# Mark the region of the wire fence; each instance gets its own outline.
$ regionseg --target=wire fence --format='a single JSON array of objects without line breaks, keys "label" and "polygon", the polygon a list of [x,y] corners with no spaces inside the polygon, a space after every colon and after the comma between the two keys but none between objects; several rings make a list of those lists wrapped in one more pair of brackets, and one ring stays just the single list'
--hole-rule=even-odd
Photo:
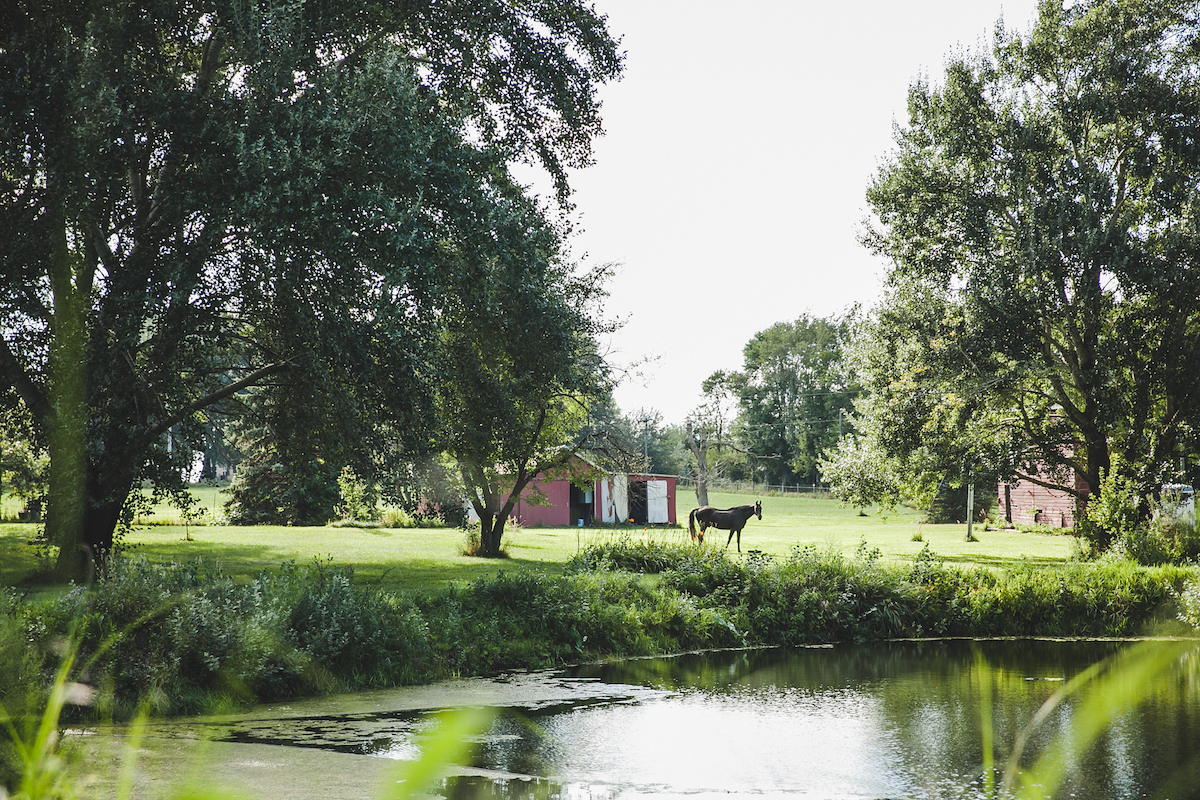
[{"label": "wire fence", "polygon": [[[831,497],[828,485],[780,484],[759,483],[751,481],[737,481],[717,480],[708,482],[709,491],[740,494],[771,496],[801,496],[819,498],[827,498]],[[695,484],[694,479],[681,477],[677,481],[677,490],[694,490]]]}]

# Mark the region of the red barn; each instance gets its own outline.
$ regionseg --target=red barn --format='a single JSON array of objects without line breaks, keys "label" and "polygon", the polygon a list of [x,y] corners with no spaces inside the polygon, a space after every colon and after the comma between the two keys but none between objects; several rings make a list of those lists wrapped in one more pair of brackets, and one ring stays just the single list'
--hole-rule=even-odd
[{"label": "red barn", "polygon": [[[1027,481],[1018,480],[998,486],[998,513],[1010,524],[1031,524],[1036,523],[1057,527],[1074,527],[1078,499],[1075,493],[1049,488]],[[1085,498],[1088,492],[1087,482],[1077,473],[1074,477],[1074,488]]]},{"label": "red barn", "polygon": [[526,489],[514,510],[514,517],[521,526],[588,526],[594,521],[609,523],[631,521],[641,524],[676,524],[676,477],[660,475],[635,475],[615,473],[605,475],[594,482],[590,489],[580,489],[567,478],[548,479],[540,473]]}]

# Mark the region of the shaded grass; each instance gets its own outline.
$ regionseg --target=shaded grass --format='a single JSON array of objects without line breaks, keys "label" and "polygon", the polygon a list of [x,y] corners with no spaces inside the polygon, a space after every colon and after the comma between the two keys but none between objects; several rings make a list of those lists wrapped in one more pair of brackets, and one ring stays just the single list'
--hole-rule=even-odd
[{"label": "shaded grass", "polygon": [[37,545],[32,543],[40,532],[38,525],[27,523],[0,523],[0,585],[13,586],[29,583],[34,577],[38,566],[37,557]]}]

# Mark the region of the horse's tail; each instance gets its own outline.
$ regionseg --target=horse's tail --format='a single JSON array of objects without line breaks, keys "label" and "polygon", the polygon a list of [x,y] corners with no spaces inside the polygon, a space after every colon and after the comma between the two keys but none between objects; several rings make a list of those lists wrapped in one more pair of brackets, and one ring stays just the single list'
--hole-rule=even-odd
[{"label": "horse's tail", "polygon": [[689,513],[688,531],[693,541],[696,539],[697,533],[695,526],[695,517],[698,509],[694,509]]}]

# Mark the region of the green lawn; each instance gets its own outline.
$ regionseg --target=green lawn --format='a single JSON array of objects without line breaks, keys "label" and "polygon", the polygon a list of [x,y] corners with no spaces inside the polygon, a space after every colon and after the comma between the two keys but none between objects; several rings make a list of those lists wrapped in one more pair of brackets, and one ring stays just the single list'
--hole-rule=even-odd
[{"label": "green lawn", "polygon": [[[530,528],[505,534],[507,559],[492,561],[462,556],[463,533],[455,529],[369,529],[330,527],[243,527],[152,524],[136,528],[126,540],[136,554],[163,561],[199,558],[220,563],[226,571],[244,578],[287,561],[305,564],[317,559],[352,566],[360,580],[375,581],[397,588],[419,589],[451,580],[469,580],[504,569],[541,569],[553,575],[579,548],[621,535],[685,542],[687,513],[694,505],[694,496],[681,494],[678,499],[680,528]],[[751,518],[742,534],[742,551],[757,550],[784,557],[797,545],[835,548],[850,556],[862,542],[881,551],[885,562],[908,560],[925,546],[912,538],[919,531],[931,550],[951,563],[1000,567],[1021,562],[1040,564],[1062,563],[1072,552],[1073,540],[1069,537],[975,528],[979,542],[965,542],[965,525],[921,525],[918,512],[904,508],[885,518],[874,510],[866,517],[831,500],[802,497],[765,497],[715,493],[709,496],[713,506],[726,507],[763,500],[763,520]],[[36,569],[35,547],[27,543],[37,535],[36,525],[0,524],[0,585],[25,583]],[[223,500],[213,488],[201,487],[201,506],[211,509]],[[145,521],[179,521],[170,509],[160,507]],[[709,543],[724,547],[727,533],[712,533]]]},{"label": "green lawn", "polygon": [[0,520],[16,519],[19,512],[23,511],[24,505],[23,501],[12,495],[4,494],[0,496]]}]

